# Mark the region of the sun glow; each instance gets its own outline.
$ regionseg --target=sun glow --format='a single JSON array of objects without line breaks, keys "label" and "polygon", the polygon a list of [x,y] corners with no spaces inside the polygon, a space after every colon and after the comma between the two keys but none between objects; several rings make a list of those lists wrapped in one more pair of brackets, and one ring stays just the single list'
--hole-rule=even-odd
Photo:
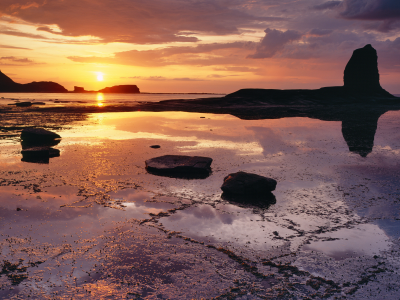
[{"label": "sun glow", "polygon": [[101,72],[96,72],[97,74],[97,81],[103,81],[104,77],[103,73]]}]

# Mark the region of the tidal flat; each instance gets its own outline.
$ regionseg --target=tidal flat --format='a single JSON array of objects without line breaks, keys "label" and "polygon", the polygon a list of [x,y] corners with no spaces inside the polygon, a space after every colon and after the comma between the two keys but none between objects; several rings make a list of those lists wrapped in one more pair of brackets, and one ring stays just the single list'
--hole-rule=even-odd
[{"label": "tidal flat", "polygon": [[[21,108],[2,115],[2,132],[0,142],[0,265],[0,298],[6,299],[206,299],[398,299],[400,288],[399,178],[400,158],[400,111],[389,111],[380,116],[372,138],[347,134],[343,137],[342,122],[299,117],[272,119],[244,120],[232,115],[173,111],[163,112],[134,111],[80,114],[28,111]],[[241,204],[221,198],[221,186],[225,176],[238,170],[270,177],[279,182],[274,193],[277,203],[263,207]],[[212,157],[212,174],[206,179],[179,179],[148,174],[144,160],[169,154]],[[22,162],[20,132],[25,126],[38,126],[57,132],[63,139],[54,147],[60,150],[60,156],[51,158],[48,164]],[[161,145],[157,150],[150,145]]]}]

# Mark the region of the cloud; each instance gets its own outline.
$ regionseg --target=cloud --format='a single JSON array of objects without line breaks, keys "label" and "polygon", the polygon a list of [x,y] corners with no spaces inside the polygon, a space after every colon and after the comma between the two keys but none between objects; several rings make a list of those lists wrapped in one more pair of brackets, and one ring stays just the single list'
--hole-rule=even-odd
[{"label": "cloud", "polygon": [[5,57],[0,57],[0,65],[20,66],[25,65],[33,65],[42,64],[40,63],[34,62],[33,60],[26,58],[19,58],[12,56],[7,56]]},{"label": "cloud", "polygon": [[16,49],[27,50],[33,50],[29,48],[19,47],[13,46],[0,44],[0,48]]},{"label": "cloud", "polygon": [[0,34],[9,35],[14,36],[31,38],[38,39],[48,39],[44,36],[36,34],[26,33],[16,30],[6,26],[0,26]]},{"label": "cloud", "polygon": [[147,77],[139,76],[134,76],[130,77],[120,77],[123,79],[127,79],[125,78],[132,79],[138,79],[152,81],[165,81],[169,80],[176,81],[204,81],[204,79],[194,78],[190,78],[186,77],[182,78],[169,78],[162,76],[151,76]]},{"label": "cloud", "polygon": [[342,1],[328,1],[321,4],[313,6],[312,8],[317,10],[321,10],[332,9],[337,7],[341,5],[342,3]]},{"label": "cloud", "polygon": [[320,36],[328,35],[332,33],[333,31],[334,30],[326,29],[319,29],[315,28],[309,31],[311,32],[309,32],[311,35]]},{"label": "cloud", "polygon": [[340,14],[342,17],[350,19],[369,20],[400,20],[400,0],[344,0],[343,4],[345,9]]},{"label": "cloud", "polygon": [[[216,52],[235,49],[251,50],[256,48],[256,43],[252,42],[233,42],[231,43],[219,43],[201,44],[194,47],[185,46],[169,47],[142,51],[132,50],[115,53],[113,57],[98,57],[94,56],[90,57],[72,56],[67,58],[73,61],[83,63],[95,63],[118,64],[153,67],[157,67],[171,65],[215,65],[227,63],[227,62],[232,63],[232,59],[226,56],[220,55],[216,55]],[[209,56],[204,54],[213,53]]]},{"label": "cloud", "polygon": [[259,68],[254,68],[238,66],[228,66],[226,67],[214,68],[215,71],[220,71],[237,72],[256,72],[260,70]]},{"label": "cloud", "polygon": [[[70,37],[87,36],[93,36],[101,38],[103,42],[120,42],[142,44],[177,42],[195,42],[199,39],[192,34],[203,34],[224,35],[240,33],[240,28],[249,28],[253,24],[257,24],[267,21],[281,20],[281,17],[269,16],[264,14],[260,16],[251,13],[243,7],[250,1],[239,0],[108,0],[63,0],[41,1],[21,0],[16,5],[14,0],[1,0],[0,5],[0,14],[11,15],[33,24],[37,24],[39,30]],[[61,32],[51,30],[50,25],[57,25]]]},{"label": "cloud", "polygon": [[265,36],[257,47],[255,53],[246,57],[256,59],[268,58],[272,57],[277,53],[283,50],[286,44],[287,44],[300,39],[303,36],[300,32],[293,30],[282,31],[274,29],[267,28],[265,31],[266,35]]}]

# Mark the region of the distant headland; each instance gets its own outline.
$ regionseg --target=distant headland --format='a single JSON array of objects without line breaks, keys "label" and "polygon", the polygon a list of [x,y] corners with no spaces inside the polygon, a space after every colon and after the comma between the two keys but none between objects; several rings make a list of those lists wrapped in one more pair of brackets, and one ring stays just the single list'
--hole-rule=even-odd
[{"label": "distant headland", "polygon": [[356,98],[397,98],[382,88],[380,84],[380,78],[378,68],[378,58],[376,50],[369,44],[362,48],[356,49],[353,53],[345,68],[343,78],[344,82],[343,86],[324,87],[314,90],[301,89],[295,90],[259,89],[242,89],[236,92],[230,94],[225,97],[231,101],[235,99],[238,101],[253,99],[261,99],[269,103],[284,104],[306,102],[317,102],[336,99],[351,99],[356,100]]},{"label": "distant headland", "polygon": [[[15,83],[12,79],[0,71],[0,93],[67,93],[69,92],[66,88],[59,84],[54,82],[49,81],[33,82],[26,84]],[[135,85],[116,85],[118,86],[107,87],[98,91],[86,91],[83,87],[79,87],[75,86],[73,93],[99,93],[97,92],[106,93],[140,93],[139,88]]]}]

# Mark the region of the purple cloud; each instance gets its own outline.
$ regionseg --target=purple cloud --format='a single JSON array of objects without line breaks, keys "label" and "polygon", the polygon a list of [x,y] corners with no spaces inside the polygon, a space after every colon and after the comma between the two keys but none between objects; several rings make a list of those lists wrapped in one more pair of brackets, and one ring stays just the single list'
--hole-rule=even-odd
[{"label": "purple cloud", "polygon": [[344,0],[343,4],[344,6],[344,11],[342,11],[340,15],[345,18],[351,19],[368,20],[387,20],[400,19],[400,0]]},{"label": "purple cloud", "polygon": [[318,10],[332,9],[337,7],[341,5],[342,3],[342,1],[328,1],[321,4],[313,6],[312,8]]},{"label": "purple cloud", "polygon": [[267,28],[265,31],[266,35],[265,36],[257,47],[255,53],[246,57],[256,59],[268,58],[272,57],[277,53],[283,50],[286,44],[287,44],[300,39],[303,36],[300,32],[293,30],[282,31],[274,29]]}]

